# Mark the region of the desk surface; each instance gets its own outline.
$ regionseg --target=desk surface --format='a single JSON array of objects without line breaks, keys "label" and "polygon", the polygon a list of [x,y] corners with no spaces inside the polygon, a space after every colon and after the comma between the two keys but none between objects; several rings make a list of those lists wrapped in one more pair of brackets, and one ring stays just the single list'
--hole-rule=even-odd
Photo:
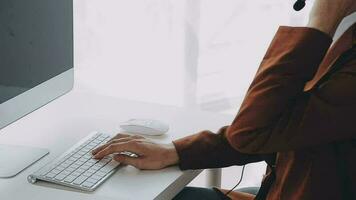
[{"label": "desk surface", "polygon": [[221,115],[207,112],[186,110],[174,107],[125,100],[81,92],[75,90],[67,94],[3,129],[0,132],[0,143],[41,147],[50,149],[51,153],[13,178],[7,179],[0,179],[0,199],[8,200],[33,199],[39,200],[44,199],[127,199],[168,199],[173,196],[200,173],[200,171],[181,171],[176,167],[153,171],[137,169],[129,166],[125,166],[121,168],[94,192],[86,193],[49,183],[38,182],[34,185],[27,183],[26,176],[35,171],[45,164],[61,154],[91,132],[95,130],[113,134],[119,132],[119,122],[132,118],[151,118],[163,120],[170,124],[170,130],[168,135],[151,138],[163,143],[191,134],[204,129],[215,130],[231,121],[231,116]]}]

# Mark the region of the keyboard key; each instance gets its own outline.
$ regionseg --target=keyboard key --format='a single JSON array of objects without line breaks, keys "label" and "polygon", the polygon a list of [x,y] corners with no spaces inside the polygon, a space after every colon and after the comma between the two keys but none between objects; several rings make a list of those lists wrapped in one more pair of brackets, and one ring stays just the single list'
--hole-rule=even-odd
[{"label": "keyboard key", "polygon": [[83,183],[88,177],[86,176],[80,175],[82,176],[80,176],[76,179],[75,179],[73,183],[77,185],[79,185]]},{"label": "keyboard key", "polygon": [[83,158],[88,159],[92,158],[91,152],[89,155],[88,153],[84,155]]},{"label": "keyboard key", "polygon": [[81,161],[79,159],[76,163],[76,164],[81,165],[85,163],[85,161]]},{"label": "keyboard key", "polygon": [[89,163],[85,163],[80,167],[84,169],[88,169],[93,165]]},{"label": "keyboard key", "polygon": [[81,164],[76,163],[74,163],[70,166],[76,169],[81,166],[79,165]]},{"label": "keyboard key", "polygon": [[44,176],[47,178],[53,178],[57,175],[55,173],[51,173],[51,172],[47,174]]},{"label": "keyboard key", "polygon": [[76,159],[72,157],[71,156],[68,160],[69,162],[73,162],[77,160],[78,159]]},{"label": "keyboard key", "polygon": [[105,165],[111,161],[113,159],[104,158],[98,162],[98,164],[102,164]]},{"label": "keyboard key", "polygon": [[61,171],[62,171],[66,168],[64,167],[60,165],[61,166],[58,166],[55,168]]},{"label": "keyboard key", "polygon": [[96,144],[96,145],[100,143],[102,141],[95,140],[94,141],[93,140],[91,144]]},{"label": "keyboard key", "polygon": [[80,169],[83,169],[85,171],[89,169],[90,167],[91,166],[83,165],[83,167],[82,165]]},{"label": "keyboard key", "polygon": [[85,146],[83,149],[84,151],[88,151],[91,150],[89,147]]},{"label": "keyboard key", "polygon": [[91,159],[87,161],[87,163],[93,165],[99,161],[95,159]]},{"label": "keyboard key", "polygon": [[81,174],[82,173],[87,169],[82,168],[78,168],[75,172],[77,172]]},{"label": "keyboard key", "polygon": [[97,181],[99,180],[106,175],[106,173],[104,176],[100,176],[95,174],[90,177],[90,178],[94,180],[98,180]]},{"label": "keyboard key", "polygon": [[74,179],[78,177],[77,176],[71,175],[68,176],[63,180],[68,183],[69,183],[73,182]]},{"label": "keyboard key", "polygon": [[56,176],[55,179],[61,181],[67,176],[63,174],[60,174]]},{"label": "keyboard key", "polygon": [[99,168],[103,167],[106,163],[99,162],[94,165],[99,167]]},{"label": "keyboard key", "polygon": [[97,140],[102,141],[108,138],[110,136],[99,136],[97,139]]},{"label": "keyboard key", "polygon": [[78,162],[86,162],[88,159],[87,158],[83,158],[83,157],[79,159]]},{"label": "keyboard key", "polygon": [[109,156],[107,156],[101,159],[104,161],[111,161],[113,159]]},{"label": "keyboard key", "polygon": [[51,172],[55,174],[59,174],[61,171],[57,169],[53,169]]},{"label": "keyboard key", "polygon": [[57,167],[61,168],[65,168],[64,169],[68,167],[69,165],[63,163],[61,164],[55,168],[59,168]]},{"label": "keyboard key", "polygon": [[91,177],[89,176],[93,175],[93,173],[88,171],[87,171],[83,173],[84,176]]},{"label": "keyboard key", "polygon": [[107,173],[101,171],[97,171],[94,175],[101,176],[99,177],[104,177]]},{"label": "keyboard key", "polygon": [[66,163],[63,163],[59,166],[66,168],[71,165],[69,164],[71,163],[64,162]]},{"label": "keyboard key", "polygon": [[71,172],[76,171],[74,170],[78,169],[72,166],[70,166],[70,167],[65,170],[67,170]]},{"label": "keyboard key", "polygon": [[102,166],[96,165],[93,166],[89,169],[98,170],[101,168],[102,168]]},{"label": "keyboard key", "polygon": [[71,175],[77,177],[83,173],[81,172],[76,171],[70,174]]},{"label": "keyboard key", "polygon": [[95,144],[89,144],[88,147],[92,149],[97,145]]},{"label": "keyboard key", "polygon": [[100,171],[106,173],[104,172],[109,172],[113,170],[113,169],[119,165],[120,164],[116,161],[113,160],[111,161],[106,165],[99,170]]},{"label": "keyboard key", "polygon": [[93,186],[94,185],[96,184],[91,182],[86,181],[82,184],[81,185],[81,186],[89,188]]},{"label": "keyboard key", "polygon": [[101,178],[98,179],[91,177],[89,178],[84,182],[86,182],[97,183],[100,179]]},{"label": "keyboard key", "polygon": [[67,170],[62,171],[60,174],[62,174],[66,176],[70,174],[71,172]]},{"label": "keyboard key", "polygon": [[67,164],[71,165],[74,161],[75,160],[69,160],[70,158],[66,160],[63,164]]},{"label": "keyboard key", "polygon": [[109,160],[100,160],[99,162],[94,165],[101,167],[105,165],[111,161]]},{"label": "keyboard key", "polygon": [[90,167],[94,165],[95,164],[97,163],[90,162],[86,161],[88,162],[84,163],[84,165],[89,165]]},{"label": "keyboard key", "polygon": [[96,169],[91,168],[86,171],[90,173],[93,174],[98,170]]},{"label": "keyboard key", "polygon": [[76,160],[80,158],[80,155],[76,154],[75,155],[74,153],[73,158],[77,159]]}]

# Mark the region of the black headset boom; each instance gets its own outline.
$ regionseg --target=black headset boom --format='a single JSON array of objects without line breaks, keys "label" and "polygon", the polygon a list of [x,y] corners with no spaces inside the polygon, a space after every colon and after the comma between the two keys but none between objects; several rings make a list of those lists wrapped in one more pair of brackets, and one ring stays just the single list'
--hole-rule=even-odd
[{"label": "black headset boom", "polygon": [[306,4],[305,1],[307,0],[297,0],[294,5],[294,7],[293,5],[294,10],[298,11],[302,10],[305,6]]}]

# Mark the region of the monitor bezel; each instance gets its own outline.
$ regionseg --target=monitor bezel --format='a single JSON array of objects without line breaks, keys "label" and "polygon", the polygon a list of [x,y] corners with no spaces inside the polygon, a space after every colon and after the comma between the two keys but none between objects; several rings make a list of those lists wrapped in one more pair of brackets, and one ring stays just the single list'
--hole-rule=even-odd
[{"label": "monitor bezel", "polygon": [[72,20],[71,25],[71,48],[72,50],[70,60],[70,69],[65,71],[22,93],[0,104],[0,130],[18,120],[40,108],[56,99],[72,90],[74,86],[74,20],[73,5],[73,1],[71,1],[71,16]]},{"label": "monitor bezel", "polygon": [[0,129],[1,129],[16,121],[47,104],[72,90],[74,85],[74,67],[40,84],[33,88],[1,104],[0,105]]}]

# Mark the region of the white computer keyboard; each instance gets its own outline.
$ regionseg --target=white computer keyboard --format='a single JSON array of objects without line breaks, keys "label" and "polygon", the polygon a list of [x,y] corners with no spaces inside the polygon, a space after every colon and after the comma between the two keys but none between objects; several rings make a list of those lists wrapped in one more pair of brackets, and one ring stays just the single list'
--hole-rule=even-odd
[{"label": "white computer keyboard", "polygon": [[105,143],[111,139],[111,136],[103,133],[94,132],[79,142],[61,156],[48,164],[36,172],[28,176],[28,180],[30,183],[34,183],[38,180],[46,181],[82,190],[87,191],[93,191],[112,174],[114,173],[119,163],[113,160],[111,156],[104,157],[100,160],[93,159],[92,156],[91,151],[97,147]]}]

